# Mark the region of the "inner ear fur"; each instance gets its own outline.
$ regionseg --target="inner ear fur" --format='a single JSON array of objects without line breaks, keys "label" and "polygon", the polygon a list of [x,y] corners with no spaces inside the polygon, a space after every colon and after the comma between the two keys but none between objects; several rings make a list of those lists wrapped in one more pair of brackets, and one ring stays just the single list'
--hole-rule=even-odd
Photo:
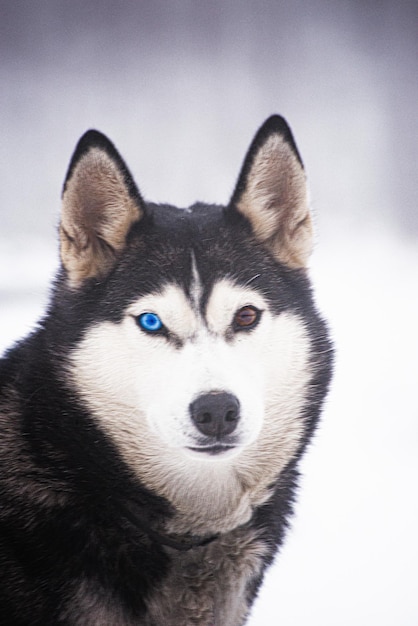
[{"label": "inner ear fur", "polygon": [[108,274],[126,244],[127,235],[134,222],[140,220],[144,213],[143,204],[134,182],[126,166],[114,147],[106,137],[97,131],[88,131],[79,141],[71,161],[63,190],[60,228],[61,260],[67,272],[70,287],[77,288],[88,278],[102,278]]},{"label": "inner ear fur", "polygon": [[267,247],[274,256],[281,262],[292,268],[302,268],[306,266],[312,247],[312,221],[309,206],[305,173],[302,162],[290,130],[285,120],[279,116],[273,116],[265,122],[256,135],[246,156],[230,206],[239,212],[249,221],[256,238]]}]

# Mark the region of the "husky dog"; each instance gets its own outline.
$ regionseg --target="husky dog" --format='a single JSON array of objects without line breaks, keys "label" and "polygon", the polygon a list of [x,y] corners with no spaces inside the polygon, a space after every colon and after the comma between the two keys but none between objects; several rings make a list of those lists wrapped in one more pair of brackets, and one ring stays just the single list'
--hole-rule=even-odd
[{"label": "husky dog", "polygon": [[47,313],[31,336],[11,348],[0,363],[0,623],[5,625],[128,626],[238,626],[244,624],[265,572],[282,542],[292,510],[299,461],[315,428],[331,375],[332,350],[326,326],[315,309],[306,267],[312,244],[312,226],[302,162],[288,126],[281,116],[273,116],[259,129],[249,150],[228,206],[196,204],[186,210],[145,202],[119,153],[103,134],[90,130],[81,139],[72,158],[64,185],[60,229],[61,266],[55,281]]}]

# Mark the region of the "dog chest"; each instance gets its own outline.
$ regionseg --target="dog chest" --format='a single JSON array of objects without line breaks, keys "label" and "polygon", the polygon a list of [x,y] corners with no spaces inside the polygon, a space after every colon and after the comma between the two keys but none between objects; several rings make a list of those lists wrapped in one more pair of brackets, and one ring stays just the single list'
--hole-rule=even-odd
[{"label": "dog chest", "polygon": [[148,614],[143,626],[156,626],[162,624],[166,626],[177,626],[181,624],[185,626],[239,626],[244,623],[251,601],[249,590],[253,581],[259,577],[263,568],[263,558],[267,552],[267,546],[257,538],[254,530],[238,529],[216,540],[207,546],[195,548],[186,552],[181,552],[168,548],[171,559],[171,566],[167,576],[148,601]]}]

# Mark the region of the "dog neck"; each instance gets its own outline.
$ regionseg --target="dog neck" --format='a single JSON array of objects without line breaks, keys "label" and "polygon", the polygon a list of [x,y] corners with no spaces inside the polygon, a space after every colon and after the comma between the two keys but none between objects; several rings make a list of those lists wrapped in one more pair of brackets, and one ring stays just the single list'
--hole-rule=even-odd
[{"label": "dog neck", "polygon": [[152,542],[162,546],[168,547],[181,552],[185,552],[196,548],[205,546],[216,540],[220,536],[217,534],[202,536],[196,536],[189,532],[179,535],[171,535],[160,531],[153,528],[149,522],[131,512],[128,508],[124,507],[123,514],[130,524],[148,536]]}]

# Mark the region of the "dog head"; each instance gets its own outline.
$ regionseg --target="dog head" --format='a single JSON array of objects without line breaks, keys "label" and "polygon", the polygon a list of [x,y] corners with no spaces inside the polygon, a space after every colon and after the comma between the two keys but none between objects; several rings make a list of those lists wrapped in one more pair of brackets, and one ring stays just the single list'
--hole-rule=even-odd
[{"label": "dog head", "polygon": [[207,493],[220,476],[228,475],[247,490],[262,482],[265,487],[297,454],[316,420],[320,399],[315,386],[319,366],[318,345],[326,337],[312,302],[306,269],[312,243],[312,228],[303,166],[289,128],[283,119],[275,115],[261,127],[248,151],[233,196],[226,207],[197,204],[185,210],[145,203],[129,172],[113,145],[101,134],[90,130],[80,141],[72,159],[64,187],[60,233],[63,274],[60,283],[60,319],[66,316],[73,329],[69,367],[74,387],[101,429],[109,434],[123,457],[145,483],[180,505],[204,474]]}]

